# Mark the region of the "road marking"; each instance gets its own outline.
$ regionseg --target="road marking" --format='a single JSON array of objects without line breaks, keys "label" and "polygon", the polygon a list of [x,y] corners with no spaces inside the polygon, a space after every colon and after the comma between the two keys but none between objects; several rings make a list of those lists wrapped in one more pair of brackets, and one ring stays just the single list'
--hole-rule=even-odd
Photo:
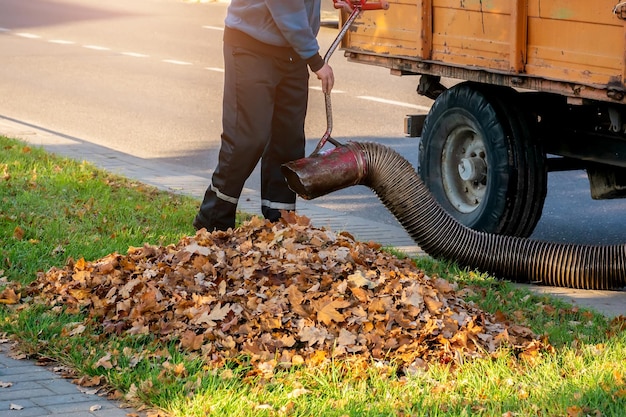
[{"label": "road marking", "polygon": [[110,50],[110,48],[102,46],[94,45],[83,45],[84,48],[101,51],[106,51]]},{"label": "road marking", "polygon": [[372,101],[399,106],[404,107],[420,110],[428,112],[430,109],[430,107],[403,102],[391,100],[369,96],[357,96],[357,98]]},{"label": "road marking", "polygon": [[[357,96],[357,98],[387,104],[410,108],[427,112],[430,110],[430,107],[403,102],[368,96]],[[163,59],[162,62],[176,65],[187,66],[194,65],[190,62],[172,59]],[[120,52],[120,54],[128,57],[145,58],[149,57],[149,55],[135,52]],[[31,33],[21,32],[14,35],[29,39],[40,39],[43,37]],[[101,51],[110,51],[111,49],[107,47],[96,45],[82,45],[84,48]],[[76,44],[75,42],[61,39],[49,39],[49,43],[68,45]],[[216,67],[205,67],[206,70],[223,73],[225,69]],[[213,30],[223,31],[224,27],[210,26],[202,26],[202,28]],[[333,89],[332,94],[342,94],[346,92],[343,90]],[[321,91],[321,86],[309,86],[311,90]],[[10,32],[11,29],[0,27],[0,32]]]},{"label": "road marking", "polygon": [[17,36],[30,39],[40,39],[41,37],[41,36],[29,33],[26,33],[22,32],[20,33],[16,33]]},{"label": "road marking", "polygon": [[139,53],[131,52],[122,52],[121,54],[125,56],[141,58],[146,58],[150,56],[148,55]]},{"label": "road marking", "polygon": [[48,41],[50,43],[68,45],[72,45],[76,43],[73,41],[57,39],[53,39]]},{"label": "road marking", "polygon": [[192,63],[184,61],[175,60],[171,59],[165,59],[161,61],[163,62],[178,65],[192,65]]}]

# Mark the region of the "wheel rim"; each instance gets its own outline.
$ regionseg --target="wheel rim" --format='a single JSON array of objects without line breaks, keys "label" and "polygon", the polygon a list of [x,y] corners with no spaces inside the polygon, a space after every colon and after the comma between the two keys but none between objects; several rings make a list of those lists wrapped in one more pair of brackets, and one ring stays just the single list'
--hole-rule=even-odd
[{"label": "wheel rim", "polygon": [[488,169],[486,148],[482,135],[470,126],[459,126],[452,130],[445,141],[442,154],[442,179],[444,191],[451,205],[461,213],[468,214],[478,209],[486,194],[487,182],[487,169]]}]

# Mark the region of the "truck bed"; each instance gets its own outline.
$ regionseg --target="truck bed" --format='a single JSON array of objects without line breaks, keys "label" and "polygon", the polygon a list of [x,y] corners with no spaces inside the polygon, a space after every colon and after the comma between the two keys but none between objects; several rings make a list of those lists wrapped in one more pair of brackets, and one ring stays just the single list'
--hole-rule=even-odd
[{"label": "truck bed", "polygon": [[343,39],[342,46],[349,60],[387,67],[395,74],[428,74],[565,95],[573,101],[577,99],[590,99],[621,103],[626,93],[625,77],[626,65],[625,46],[626,32],[620,9],[614,11],[617,0],[389,0],[389,10],[362,12]]}]

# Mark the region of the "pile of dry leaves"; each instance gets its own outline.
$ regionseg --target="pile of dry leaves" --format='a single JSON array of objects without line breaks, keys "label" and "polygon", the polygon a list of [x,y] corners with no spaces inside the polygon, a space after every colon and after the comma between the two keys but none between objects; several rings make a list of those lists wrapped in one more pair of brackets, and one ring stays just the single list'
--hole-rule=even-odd
[{"label": "pile of dry leaves", "polygon": [[219,362],[247,353],[256,364],[273,359],[283,364],[315,364],[328,358],[352,356],[398,361],[403,367],[422,367],[433,361],[445,363],[489,355],[503,345],[517,350],[521,354],[536,354],[542,345],[528,328],[503,322],[464,301],[448,281],[428,277],[409,260],[402,260],[381,250],[376,244],[356,242],[350,235],[311,227],[307,218],[288,215],[275,225],[255,217],[234,231],[208,233],[203,230],[171,246],[130,248],[127,255],[112,254],[94,262],[80,260],[41,275],[29,288],[30,293],[50,304],[88,312],[90,319],[102,324],[105,333],[152,334],[166,341],[177,340],[181,348],[201,353],[209,360]]}]

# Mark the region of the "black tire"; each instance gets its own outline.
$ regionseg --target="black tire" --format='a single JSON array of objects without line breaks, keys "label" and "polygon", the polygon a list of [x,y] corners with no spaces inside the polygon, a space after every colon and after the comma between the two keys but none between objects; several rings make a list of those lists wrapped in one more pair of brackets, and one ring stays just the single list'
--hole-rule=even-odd
[{"label": "black tire", "polygon": [[[534,144],[530,120],[523,111],[513,104],[514,91],[464,82],[446,91],[435,101],[425,122],[420,144],[419,165],[420,176],[435,198],[448,212],[464,225],[485,232],[525,237],[530,235],[540,217],[546,192],[545,158],[540,148]],[[460,165],[466,168],[463,172],[459,170]]]},{"label": "black tire", "polygon": [[512,172],[516,177],[517,191],[511,205],[510,218],[505,221],[505,229],[501,234],[516,236],[527,237],[531,235],[541,217],[547,191],[547,177],[546,156],[537,134],[536,125],[537,121],[532,119],[530,114],[523,106],[517,104],[523,102],[520,94],[513,89],[501,88],[495,88],[490,91],[486,91],[495,106],[497,106],[500,119],[508,121],[511,131],[511,141],[513,158],[517,169]]}]

